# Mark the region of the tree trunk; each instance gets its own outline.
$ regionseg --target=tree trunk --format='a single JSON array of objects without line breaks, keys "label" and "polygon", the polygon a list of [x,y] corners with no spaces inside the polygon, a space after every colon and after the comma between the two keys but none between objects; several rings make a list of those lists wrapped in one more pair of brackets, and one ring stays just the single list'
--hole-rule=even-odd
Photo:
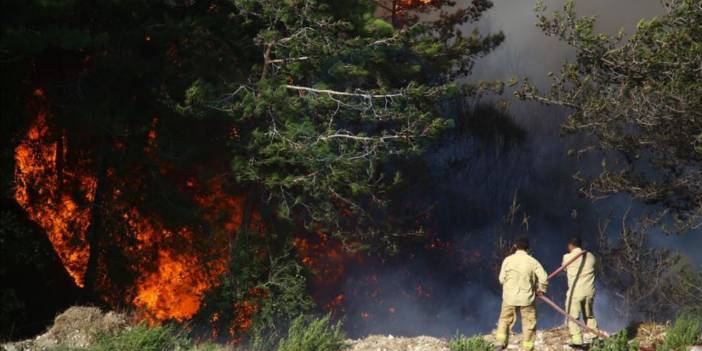
[{"label": "tree trunk", "polygon": [[89,227],[86,234],[86,241],[89,246],[89,256],[84,277],[84,288],[88,298],[92,299],[96,297],[96,288],[99,259],[101,255],[101,238],[104,230],[103,225],[103,197],[106,173],[103,168],[99,173],[96,186],[95,195],[91,211],[91,218]]},{"label": "tree trunk", "polygon": [[89,246],[89,255],[86,269],[84,277],[84,289],[87,299],[93,301],[97,301],[97,283],[98,269],[102,252],[102,241],[104,233],[104,225],[103,221],[107,171],[107,164],[106,166],[108,137],[105,132],[100,139],[99,155],[97,157],[96,188],[90,214],[90,223],[86,233],[86,241]]},{"label": "tree trunk", "polygon": [[234,231],[229,234],[229,253],[228,266],[231,270],[232,264],[234,260],[234,254],[243,239],[243,244],[247,246],[248,242],[249,228],[251,223],[255,201],[254,202],[255,196],[250,194],[244,201],[245,201],[242,217],[242,222],[239,227],[238,231]]}]

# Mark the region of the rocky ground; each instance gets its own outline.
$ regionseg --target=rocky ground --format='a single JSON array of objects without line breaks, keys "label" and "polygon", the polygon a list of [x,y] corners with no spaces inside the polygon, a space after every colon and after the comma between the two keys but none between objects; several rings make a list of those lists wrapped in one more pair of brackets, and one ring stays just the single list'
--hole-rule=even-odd
[{"label": "rocky ground", "polygon": [[[89,345],[91,336],[100,331],[105,332],[119,330],[128,326],[130,322],[125,315],[112,312],[104,313],[93,307],[72,307],[57,317],[52,327],[45,333],[33,339],[25,341],[0,345],[1,351],[42,350],[50,349],[59,344],[73,348],[82,348]],[[389,335],[372,335],[361,339],[348,341],[351,351],[449,351],[448,343],[445,339],[426,336],[410,337],[401,337]],[[535,346],[535,350],[552,351],[567,350],[568,334],[566,328],[557,328],[548,330],[538,331]],[[642,350],[654,350],[654,345],[662,339],[665,334],[665,326],[653,324],[641,324],[632,327],[631,333],[635,335]],[[511,337],[508,349],[517,350],[521,341],[521,335],[517,334]],[[492,336],[488,335],[484,337],[489,341],[493,341]]]}]

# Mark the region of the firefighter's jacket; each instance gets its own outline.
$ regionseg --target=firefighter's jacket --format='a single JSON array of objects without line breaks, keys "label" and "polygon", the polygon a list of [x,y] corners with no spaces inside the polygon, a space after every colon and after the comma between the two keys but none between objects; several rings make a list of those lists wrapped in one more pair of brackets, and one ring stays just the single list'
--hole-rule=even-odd
[{"label": "firefighter's jacket", "polygon": [[526,306],[531,305],[534,301],[537,290],[546,292],[548,284],[547,275],[541,264],[531,256],[522,250],[517,250],[515,253],[505,258],[502,264],[499,276],[499,280],[503,287],[503,304],[514,306]]},{"label": "firefighter's jacket", "polygon": [[[587,252],[570,264],[566,269],[568,284],[568,296],[572,296],[576,298],[581,297],[592,297],[595,293],[595,267],[596,261],[595,257],[592,253]],[[563,256],[563,264],[567,263],[572,258],[579,254],[582,250],[580,248],[576,248],[569,253]]]}]

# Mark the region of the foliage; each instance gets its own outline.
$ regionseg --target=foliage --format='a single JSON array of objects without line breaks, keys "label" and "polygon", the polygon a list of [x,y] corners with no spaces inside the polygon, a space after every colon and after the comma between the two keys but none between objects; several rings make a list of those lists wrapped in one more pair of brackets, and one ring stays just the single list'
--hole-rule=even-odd
[{"label": "foliage", "polygon": [[628,210],[620,221],[616,240],[611,240],[608,231],[611,221],[607,219],[600,222],[597,240],[599,254],[597,269],[601,281],[607,288],[617,292],[618,302],[614,308],[624,320],[647,320],[664,321],[680,313],[699,314],[702,303],[702,271],[674,250],[652,247],[648,238],[659,221],[643,216],[636,221],[630,220]]},{"label": "foliage", "polygon": [[620,316],[625,320],[663,320],[674,315],[677,309],[676,304],[670,303],[666,293],[670,286],[674,277],[679,276],[678,268],[681,261],[680,255],[663,248],[654,248],[649,245],[648,236],[654,221],[641,220],[632,224],[630,220],[626,214],[621,220],[620,229],[614,241],[608,239],[607,227],[611,223],[607,220],[602,222],[599,229],[598,246],[598,276],[607,288],[617,292],[619,300],[615,308]]},{"label": "foliage", "polygon": [[[392,0],[377,0],[376,3],[380,11],[382,18],[386,20],[395,27],[401,27],[416,24],[420,19],[420,14],[440,10],[445,7],[455,7],[458,2],[451,0],[435,0],[431,1],[421,0],[406,0],[402,1]],[[473,6],[465,8],[460,8],[453,13],[443,13],[447,20],[451,20],[451,18],[466,18],[479,17],[481,13],[492,6],[490,1],[479,0],[473,2]]]},{"label": "foliage", "polygon": [[589,350],[596,351],[635,351],[639,350],[637,341],[629,341],[628,336],[625,330],[623,330],[605,339],[597,339],[593,344]]},{"label": "foliage", "polygon": [[[275,240],[275,236],[268,232],[266,237],[251,235],[241,239],[241,245],[233,253],[230,272],[222,277],[220,285],[209,292],[198,315],[198,321],[209,324],[221,335],[228,335],[240,339],[248,334],[252,344],[260,349],[271,341],[283,335],[289,322],[301,314],[309,312],[313,307],[313,303],[307,292],[306,280],[303,269],[289,245],[283,246],[281,251],[271,251],[273,245],[268,240]],[[216,324],[211,319],[212,315],[219,316]]]},{"label": "foliage", "polygon": [[595,148],[587,147],[573,154],[599,149],[610,152],[613,157],[602,161],[602,170],[599,175],[587,181],[583,191],[593,199],[623,191],[644,202],[659,204],[672,215],[673,225],[667,229],[682,231],[699,226],[702,218],[702,176],[699,171],[702,166],[702,85],[699,68],[702,63],[702,4],[697,0],[672,0],[664,2],[666,13],[660,17],[639,21],[635,34],[627,37],[623,32],[613,36],[595,33],[595,17],[577,17],[572,0],[567,2],[563,12],[556,12],[552,18],[540,14],[538,26],[548,35],[556,37],[574,48],[577,54],[576,61],[564,64],[559,72],[552,75],[553,88],[544,94],[527,81],[517,93],[518,97],[570,107],[572,113],[564,124],[565,132],[592,134],[598,142]]},{"label": "foliage", "polygon": [[661,345],[656,349],[660,351],[685,351],[690,346],[699,342],[702,335],[702,315],[681,315],[676,320],[674,325],[667,331],[662,345]]},{"label": "foliage", "polygon": [[448,346],[451,351],[489,351],[494,349],[494,347],[491,343],[487,341],[481,336],[477,336],[467,337],[464,335],[458,333],[448,341]]},{"label": "foliage", "polygon": [[403,180],[402,174],[392,167],[392,162],[417,156],[430,140],[453,123],[439,110],[440,103],[450,98],[472,96],[489,89],[488,85],[454,84],[454,79],[469,74],[475,59],[487,53],[502,41],[502,34],[461,36],[453,29],[467,21],[475,21],[487,4],[469,4],[471,11],[454,18],[396,28],[373,16],[375,8],[356,2],[297,1],[293,2],[239,1],[241,21],[252,24],[258,32],[254,40],[261,59],[253,64],[251,77],[222,85],[221,80],[197,81],[192,88],[192,98],[180,104],[182,111],[189,113],[205,113],[214,109],[231,117],[237,123],[236,136],[230,141],[233,155],[232,172],[237,182],[249,190],[249,196],[258,199],[271,209],[275,219],[301,224],[313,231],[321,230],[345,241],[370,243],[381,246],[416,230],[392,219],[389,196]]},{"label": "foliage", "polygon": [[702,267],[696,267],[691,263],[683,260],[676,269],[676,273],[671,279],[671,283],[664,287],[664,291],[669,303],[677,306],[681,313],[693,316],[702,316]]},{"label": "foliage", "polygon": [[85,348],[75,348],[62,345],[58,345],[48,349],[52,351],[152,351],[177,350],[188,351],[212,351],[223,350],[224,348],[216,344],[210,343],[195,343],[188,337],[186,331],[172,326],[149,326],[145,324],[138,324],[113,334],[109,333],[98,333],[95,337],[93,344]]},{"label": "foliage", "polygon": [[189,342],[188,338],[184,335],[180,333],[172,326],[155,326],[151,327],[145,324],[139,324],[130,328],[122,330],[115,335],[103,334],[98,334],[94,344],[89,348],[94,351],[135,351],[140,350],[157,351],[171,349],[187,348]]},{"label": "foliage", "polygon": [[341,329],[342,326],[340,322],[333,324],[330,320],[330,315],[323,317],[310,319],[304,316],[297,317],[292,323],[289,329],[286,337],[282,339],[278,345],[277,351],[335,351],[342,350],[345,346],[345,337]]}]

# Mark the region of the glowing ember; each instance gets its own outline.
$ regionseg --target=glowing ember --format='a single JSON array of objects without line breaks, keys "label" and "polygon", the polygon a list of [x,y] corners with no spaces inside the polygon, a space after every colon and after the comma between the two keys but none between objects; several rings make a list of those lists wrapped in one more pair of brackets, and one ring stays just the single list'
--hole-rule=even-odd
[{"label": "glowing ember", "polygon": [[258,288],[253,288],[248,291],[248,299],[234,303],[235,317],[229,329],[229,335],[234,338],[233,342],[238,343],[244,335],[252,327],[254,315],[259,311],[260,307],[259,301],[268,297],[267,293],[262,289]]},{"label": "glowing ember", "polygon": [[[49,239],[66,269],[77,285],[82,287],[89,254],[89,249],[85,239],[90,220],[90,205],[93,201],[96,187],[96,178],[84,172],[73,172],[63,167],[58,170],[58,157],[65,159],[67,152],[66,143],[53,141],[47,123],[47,110],[42,106],[27,133],[27,138],[15,148],[15,177],[16,183],[15,198],[19,205],[25,210],[29,217],[46,231]],[[34,94],[40,104],[44,105],[42,89],[36,89]]]},{"label": "glowing ember", "polygon": [[303,264],[309,268],[314,273],[317,284],[334,284],[343,278],[346,272],[346,262],[356,258],[350,253],[345,251],[340,242],[331,238],[324,233],[320,232],[315,240],[299,237],[295,238],[294,244],[302,259]]}]

